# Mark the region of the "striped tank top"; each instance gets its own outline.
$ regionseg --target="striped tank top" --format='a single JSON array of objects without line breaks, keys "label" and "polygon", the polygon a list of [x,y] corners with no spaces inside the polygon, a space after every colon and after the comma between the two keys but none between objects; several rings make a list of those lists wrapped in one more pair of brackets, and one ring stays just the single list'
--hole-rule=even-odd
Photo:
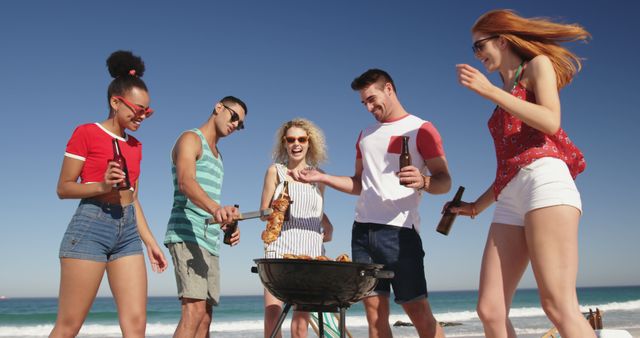
[{"label": "striped tank top", "polygon": [[[164,241],[165,245],[170,243],[189,242],[196,243],[214,255],[218,256],[221,239],[220,235],[222,232],[218,224],[206,225],[205,220],[212,217],[209,213],[195,205],[179,190],[175,164],[172,160],[172,174],[174,190],[173,204]],[[196,128],[189,131],[198,135],[202,146],[201,156],[196,162],[196,181],[212,200],[220,205],[221,188],[223,180],[224,169],[221,157],[215,158],[204,136],[200,130]]]},{"label": "striped tank top", "polygon": [[[265,254],[266,258],[282,258],[283,254],[307,255],[313,257],[324,255],[323,236],[321,232],[321,223],[323,216],[323,198],[319,189],[316,185],[290,181],[288,185],[289,194],[293,202],[290,206],[290,215],[289,220],[284,222],[280,236],[277,240],[269,244],[265,248]],[[278,179],[279,183],[274,194],[274,198],[277,198],[283,187],[283,183],[286,179],[287,167],[281,164],[276,164]]]}]

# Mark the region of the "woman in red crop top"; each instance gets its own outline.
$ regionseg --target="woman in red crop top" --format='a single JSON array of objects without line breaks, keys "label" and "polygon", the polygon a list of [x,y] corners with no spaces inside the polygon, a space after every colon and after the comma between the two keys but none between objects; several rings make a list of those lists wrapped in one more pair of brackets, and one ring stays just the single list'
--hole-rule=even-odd
[{"label": "woman in red crop top", "polygon": [[457,65],[457,73],[460,84],[497,104],[488,124],[496,147],[497,167],[495,182],[474,202],[462,204],[450,211],[473,217],[497,201],[482,260],[479,295],[477,310],[487,337],[517,337],[508,316],[512,299],[519,282],[530,261],[535,276],[543,309],[563,337],[596,337],[580,311],[575,289],[578,265],[578,227],[581,210],[580,197],[573,180],[586,166],[581,152],[568,138],[560,126],[560,110],[559,89],[568,84],[581,66],[579,58],[558,44],[565,41],[587,40],[591,35],[579,25],[558,24],[545,19],[521,17],[509,10],[496,10],[485,13],[477,20],[472,29],[474,55],[489,72],[498,71],[503,81],[502,88],[495,86],[478,70],[466,64]]},{"label": "woman in red crop top", "polygon": [[[147,87],[141,78],[145,69],[142,59],[127,51],[118,51],[111,54],[106,63],[113,78],[108,90],[109,117],[102,122],[82,125],[77,127],[67,145],[57,188],[57,194],[61,199],[72,198],[80,199],[80,203],[65,232],[60,248],[61,276],[57,320],[49,337],[76,337],[94,300],[103,276],[106,270],[111,289],[117,305],[122,335],[126,337],[145,337],[146,322],[147,278],[141,242],[145,244],[153,271],[162,272],[167,268],[167,262],[149,228],[137,197],[141,155],[141,144],[133,137],[126,134],[124,130],[136,131],[142,122],[152,114]],[[125,180],[125,171],[113,160],[114,154],[112,142],[115,138],[126,161],[131,189],[118,190],[113,186]]]}]

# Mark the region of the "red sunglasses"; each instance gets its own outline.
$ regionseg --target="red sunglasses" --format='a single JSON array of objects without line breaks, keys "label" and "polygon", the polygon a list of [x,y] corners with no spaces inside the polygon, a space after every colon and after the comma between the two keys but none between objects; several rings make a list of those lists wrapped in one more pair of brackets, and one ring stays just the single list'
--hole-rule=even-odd
[{"label": "red sunglasses", "polygon": [[147,118],[149,118],[154,112],[154,110],[149,107],[141,107],[137,105],[130,102],[123,97],[121,96],[113,96],[113,98],[117,99],[124,103],[127,107],[131,109],[134,114],[138,117],[143,115]]}]

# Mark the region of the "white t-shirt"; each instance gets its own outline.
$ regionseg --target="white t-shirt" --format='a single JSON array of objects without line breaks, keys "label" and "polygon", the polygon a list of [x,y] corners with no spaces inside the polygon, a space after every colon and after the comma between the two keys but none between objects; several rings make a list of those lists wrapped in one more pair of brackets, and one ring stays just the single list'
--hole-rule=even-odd
[{"label": "white t-shirt", "polygon": [[357,158],[362,159],[363,167],[362,178],[362,189],[356,205],[355,216],[356,221],[364,223],[376,223],[410,228],[414,226],[419,232],[420,217],[418,211],[419,204],[421,200],[421,193],[412,188],[401,185],[396,174],[399,170],[399,157],[402,145],[402,136],[409,136],[409,150],[412,161],[412,165],[420,169],[422,173],[429,174],[424,161],[436,157],[445,156],[440,135],[433,125],[429,122],[412,115],[407,115],[397,120],[375,124],[362,131],[356,144]]}]

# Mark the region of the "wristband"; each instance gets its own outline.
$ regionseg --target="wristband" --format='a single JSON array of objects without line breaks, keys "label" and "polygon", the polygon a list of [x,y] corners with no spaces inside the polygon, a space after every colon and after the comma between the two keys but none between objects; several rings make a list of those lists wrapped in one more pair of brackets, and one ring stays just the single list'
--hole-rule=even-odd
[{"label": "wristband", "polygon": [[422,176],[423,184],[422,188],[419,190],[422,190],[426,192],[428,192],[430,180],[429,178],[429,183],[427,183],[427,176],[425,175],[420,175]]},{"label": "wristband", "polygon": [[471,204],[471,213],[470,218],[474,220],[477,215],[477,213],[475,205],[476,204],[475,202]]}]

